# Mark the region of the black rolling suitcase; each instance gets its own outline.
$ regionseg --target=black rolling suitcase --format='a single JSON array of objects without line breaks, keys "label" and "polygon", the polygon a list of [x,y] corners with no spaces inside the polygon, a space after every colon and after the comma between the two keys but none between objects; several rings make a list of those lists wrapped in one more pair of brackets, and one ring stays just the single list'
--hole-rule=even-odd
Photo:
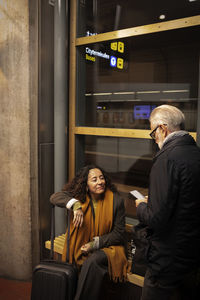
[{"label": "black rolling suitcase", "polygon": [[[76,267],[72,264],[59,262],[52,259],[44,261],[39,264],[35,268],[33,272],[32,283],[31,300],[73,300],[75,295],[76,290],[77,278],[78,275]],[[54,207],[52,207],[51,235],[51,253],[50,255],[53,259],[53,243],[55,235],[55,225]],[[69,218],[70,218],[68,215],[68,237],[67,242],[68,240],[67,251],[67,261],[69,256],[69,223],[70,225]]]}]

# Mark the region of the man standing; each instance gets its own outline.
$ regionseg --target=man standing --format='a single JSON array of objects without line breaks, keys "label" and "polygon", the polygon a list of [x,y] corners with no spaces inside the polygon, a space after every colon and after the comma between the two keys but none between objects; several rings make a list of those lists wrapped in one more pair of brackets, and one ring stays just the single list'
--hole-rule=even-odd
[{"label": "man standing", "polygon": [[[195,282],[197,269],[200,262],[200,198],[199,194],[200,188],[200,150],[197,146],[193,138],[184,129],[185,118],[182,112],[174,106],[166,105],[161,105],[153,110],[150,116],[151,136],[159,146],[160,150],[154,158],[150,176],[150,182],[148,200],[136,200],[137,214],[139,221],[147,225],[149,236],[149,247],[147,253],[148,266],[145,278],[142,294],[142,300],[169,300],[175,289],[181,286],[184,291],[184,299],[193,300],[199,299],[195,287]],[[185,286],[189,286],[188,290]]]}]

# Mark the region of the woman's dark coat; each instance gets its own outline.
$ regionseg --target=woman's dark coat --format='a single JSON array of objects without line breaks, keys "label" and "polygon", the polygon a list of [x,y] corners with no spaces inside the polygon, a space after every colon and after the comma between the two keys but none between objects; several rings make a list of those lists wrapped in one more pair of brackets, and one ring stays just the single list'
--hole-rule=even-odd
[{"label": "woman's dark coat", "polygon": [[[117,245],[124,245],[125,243],[125,211],[124,202],[120,195],[116,193],[114,193],[113,200],[113,224],[112,231],[109,233],[99,237],[99,248],[102,248]],[[54,194],[50,197],[50,202],[55,205],[65,208],[68,202],[72,197],[68,192],[64,191],[60,192],[58,192]]]}]

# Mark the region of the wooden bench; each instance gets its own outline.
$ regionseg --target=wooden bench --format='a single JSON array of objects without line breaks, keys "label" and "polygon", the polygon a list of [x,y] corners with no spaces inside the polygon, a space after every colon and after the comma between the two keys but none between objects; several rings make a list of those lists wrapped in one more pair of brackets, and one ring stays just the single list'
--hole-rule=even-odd
[{"label": "wooden bench", "polygon": [[[61,259],[61,254],[62,256],[64,246],[65,238],[65,234],[62,234],[54,239],[54,249],[55,259]],[[142,287],[144,283],[144,277],[140,276],[136,274],[128,273],[127,276],[128,282],[129,282],[137,286],[138,286]],[[45,242],[45,248],[49,249],[50,251],[51,247],[51,241],[49,240]]]}]

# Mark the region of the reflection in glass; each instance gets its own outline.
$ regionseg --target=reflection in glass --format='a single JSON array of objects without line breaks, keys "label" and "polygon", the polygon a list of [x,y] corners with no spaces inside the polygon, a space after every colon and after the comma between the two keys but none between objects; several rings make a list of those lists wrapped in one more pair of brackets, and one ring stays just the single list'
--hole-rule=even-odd
[{"label": "reflection in glass", "polygon": [[186,114],[186,129],[190,131],[196,131],[199,75],[199,27],[169,31],[108,42],[104,42],[80,47],[78,51],[78,71],[77,111],[76,126],[83,126],[105,127],[116,128],[127,128],[144,129],[148,128],[148,120],[150,112],[158,105],[166,103],[174,105],[180,108]]},{"label": "reflection in glass", "polygon": [[157,147],[155,143],[151,140],[106,137],[90,136],[78,136],[76,142],[76,148],[78,149],[77,156],[77,163],[76,167],[77,171],[81,167],[87,164],[96,164],[104,169],[109,175],[118,188],[124,199],[125,199],[126,215],[130,217],[136,217],[136,212],[133,198],[129,192],[135,188],[145,195],[148,193],[149,175],[152,164],[152,158],[155,154]]},{"label": "reflection in glass", "polygon": [[200,1],[178,0],[170,0],[166,1],[154,0],[150,1],[144,0],[107,0],[78,0],[78,37],[82,36],[86,36],[133,27],[167,21],[186,17],[198,15],[200,10]]}]

